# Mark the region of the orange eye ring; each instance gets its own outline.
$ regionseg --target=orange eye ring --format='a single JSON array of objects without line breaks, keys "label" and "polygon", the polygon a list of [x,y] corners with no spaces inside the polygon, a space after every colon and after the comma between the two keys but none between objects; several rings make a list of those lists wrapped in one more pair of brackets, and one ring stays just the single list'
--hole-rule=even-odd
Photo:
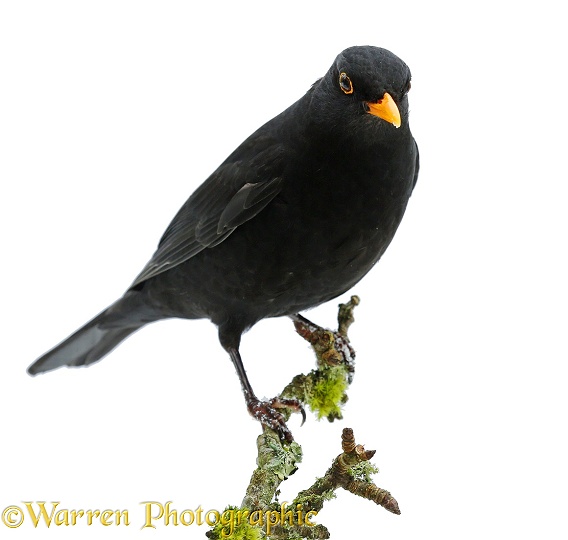
[{"label": "orange eye ring", "polygon": [[354,89],[353,90],[353,85],[350,78],[349,78],[345,72],[341,72],[339,76],[339,85],[341,89],[344,93],[348,95],[353,93]]}]

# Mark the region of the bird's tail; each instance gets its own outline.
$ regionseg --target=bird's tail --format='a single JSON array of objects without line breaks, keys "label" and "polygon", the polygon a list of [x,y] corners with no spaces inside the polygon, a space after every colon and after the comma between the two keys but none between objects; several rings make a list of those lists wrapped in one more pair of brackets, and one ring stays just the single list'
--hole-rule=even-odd
[{"label": "bird's tail", "polygon": [[102,312],[58,345],[32,363],[28,368],[28,373],[32,375],[53,370],[63,366],[75,367],[88,365],[98,361],[130,335],[150,321],[142,321],[138,318],[134,320],[130,317],[117,316],[118,307],[122,304],[123,298]]}]

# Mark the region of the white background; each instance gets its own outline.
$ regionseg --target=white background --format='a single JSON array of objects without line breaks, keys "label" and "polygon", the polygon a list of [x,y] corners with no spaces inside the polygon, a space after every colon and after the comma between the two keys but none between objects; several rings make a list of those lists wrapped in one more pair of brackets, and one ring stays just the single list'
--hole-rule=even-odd
[{"label": "white background", "polygon": [[[343,48],[357,44],[378,44],[398,54],[412,67],[411,125],[421,151],[421,176],[397,236],[380,264],[352,291],[363,298],[351,336],[359,357],[343,422],[289,422],[306,455],[300,471],[282,486],[281,500],[288,500],[322,474],[340,450],[340,432],[345,425],[354,428],[357,441],[376,449],[377,484],[394,493],[403,513],[397,516],[343,491],[318,516],[336,538],[567,538],[566,348],[566,244],[567,220],[565,30],[557,2],[222,2],[1,2],[0,15],[1,386],[0,509],[29,500],[61,501],[60,509],[129,509],[131,527],[76,526],[34,530],[29,520],[13,531],[0,524],[1,538],[204,538],[206,527],[143,529],[142,500],[171,501],[176,509],[221,509],[228,503],[239,504],[254,466],[257,424],[248,417],[235,372],[209,321],[169,321],[146,327],[94,367],[29,378],[26,366],[122,294],[151,255],[164,228],[187,197],[248,134],[303,95]],[[262,321],[244,337],[241,353],[257,394],[272,397],[294,374],[312,369],[312,353],[287,320]],[[334,326],[337,301],[307,314],[322,325]]]}]

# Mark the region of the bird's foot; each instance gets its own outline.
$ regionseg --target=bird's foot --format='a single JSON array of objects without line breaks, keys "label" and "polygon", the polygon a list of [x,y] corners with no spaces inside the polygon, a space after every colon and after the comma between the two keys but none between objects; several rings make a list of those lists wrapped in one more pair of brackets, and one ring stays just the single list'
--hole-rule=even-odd
[{"label": "bird's foot", "polygon": [[355,352],[349,341],[346,330],[342,329],[340,324],[340,330],[335,331],[323,328],[319,326],[300,315],[294,315],[292,317],[297,333],[310,343],[314,349],[318,358],[318,362],[328,366],[344,364],[347,368],[349,373],[349,381],[350,383],[354,372]]},{"label": "bird's foot", "polygon": [[281,440],[289,442],[293,442],[293,436],[286,424],[286,417],[277,409],[289,409],[295,412],[301,412],[303,420],[302,424],[305,422],[306,416],[303,406],[299,401],[292,399],[287,399],[276,397],[270,400],[258,400],[255,396],[247,400],[247,406],[249,413],[263,425],[277,432]]}]

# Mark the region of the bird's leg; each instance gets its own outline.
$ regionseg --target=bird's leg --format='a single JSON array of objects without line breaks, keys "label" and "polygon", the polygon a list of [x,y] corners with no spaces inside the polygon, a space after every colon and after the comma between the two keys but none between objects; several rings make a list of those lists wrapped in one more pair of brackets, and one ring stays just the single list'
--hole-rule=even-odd
[{"label": "bird's leg", "polygon": [[249,413],[263,425],[272,429],[278,433],[281,439],[289,442],[293,442],[293,436],[286,424],[286,418],[276,409],[282,409],[287,408],[301,413],[304,421],[306,417],[303,407],[299,401],[291,399],[285,399],[277,397],[270,400],[262,401],[257,398],[248,379],[240,354],[237,348],[231,347],[226,347],[240,379],[245,399]]}]

